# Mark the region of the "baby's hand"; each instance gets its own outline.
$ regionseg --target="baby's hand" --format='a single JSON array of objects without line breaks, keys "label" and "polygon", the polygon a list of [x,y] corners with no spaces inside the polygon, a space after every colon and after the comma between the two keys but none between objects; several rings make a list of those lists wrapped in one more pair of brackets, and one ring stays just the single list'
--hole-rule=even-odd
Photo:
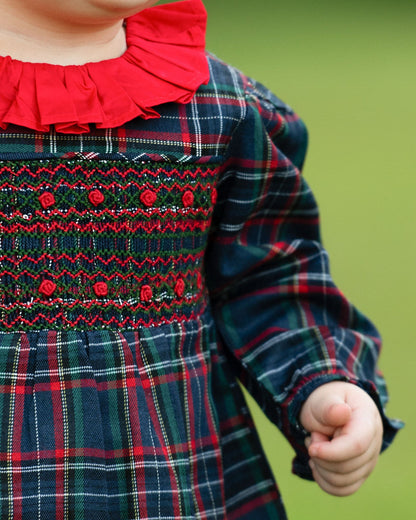
[{"label": "baby's hand", "polygon": [[306,442],[311,459],[310,463],[314,478],[318,484],[324,491],[337,496],[346,496],[356,492],[375,467],[381,448],[383,432],[382,420],[378,410],[372,398],[362,389],[352,384],[344,382],[333,382],[323,385],[312,392],[301,409],[300,420],[304,428],[311,433]]}]

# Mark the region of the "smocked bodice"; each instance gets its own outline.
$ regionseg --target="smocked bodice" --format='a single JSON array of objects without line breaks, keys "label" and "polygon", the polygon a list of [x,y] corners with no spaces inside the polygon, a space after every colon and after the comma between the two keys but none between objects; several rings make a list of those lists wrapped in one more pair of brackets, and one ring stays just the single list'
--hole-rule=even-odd
[{"label": "smocked bodice", "polygon": [[139,326],[164,323],[198,315],[206,304],[202,280],[203,255],[215,194],[215,166],[181,166],[164,163],[84,159],[6,162],[0,166],[0,238],[1,243],[0,272],[0,330],[15,330],[99,328],[133,329]]}]

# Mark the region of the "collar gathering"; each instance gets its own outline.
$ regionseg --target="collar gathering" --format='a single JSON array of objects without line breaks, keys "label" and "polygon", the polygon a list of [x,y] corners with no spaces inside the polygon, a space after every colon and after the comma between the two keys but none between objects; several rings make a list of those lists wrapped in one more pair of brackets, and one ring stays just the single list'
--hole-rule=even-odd
[{"label": "collar gathering", "polygon": [[8,56],[0,58],[0,71],[2,82],[0,93],[0,128],[6,129],[9,124],[23,126],[39,132],[48,132],[53,124],[57,132],[80,134],[89,132],[91,123],[98,128],[115,128],[139,116],[145,119],[160,117],[155,106],[170,102],[186,103],[190,101],[199,87],[208,82],[209,74],[205,50],[206,12],[201,0],[184,0],[179,2],[152,7],[144,10],[126,20],[126,32],[127,50],[122,56],[105,61],[65,66],[42,63],[21,62]]}]

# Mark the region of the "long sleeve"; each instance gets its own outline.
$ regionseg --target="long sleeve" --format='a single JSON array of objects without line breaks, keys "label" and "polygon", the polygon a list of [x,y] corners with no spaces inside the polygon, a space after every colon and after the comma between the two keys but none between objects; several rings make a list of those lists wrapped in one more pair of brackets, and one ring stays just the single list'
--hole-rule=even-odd
[{"label": "long sleeve", "polygon": [[298,421],[301,406],[312,391],[321,384],[336,380],[349,381],[365,389],[375,400],[383,416],[385,431],[384,448],[391,442],[400,424],[386,418],[383,411],[387,400],[386,386],[377,366],[381,340],[376,329],[343,295],[331,279],[327,254],[321,243],[318,210],[315,200],[301,173],[306,150],[307,136],[305,127],[292,110],[259,84],[247,80],[245,88],[245,115],[233,135],[218,185],[218,198],[214,213],[212,230],[206,256],[206,272],[218,333],[238,377],[253,395],[267,415],[281,430],[295,449],[294,472],[305,478],[311,478],[304,442],[305,434]]}]

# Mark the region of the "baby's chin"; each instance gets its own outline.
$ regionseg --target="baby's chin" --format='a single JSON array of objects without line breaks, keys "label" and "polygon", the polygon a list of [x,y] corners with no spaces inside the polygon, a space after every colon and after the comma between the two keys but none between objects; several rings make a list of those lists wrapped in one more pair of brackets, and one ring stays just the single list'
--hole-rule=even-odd
[{"label": "baby's chin", "polygon": [[[144,9],[156,4],[158,0],[58,0],[54,1],[48,0],[6,0],[5,8],[7,9],[10,1],[10,8],[16,11],[22,12],[26,19],[32,18],[38,20],[45,19],[60,25],[71,24],[75,26],[82,25],[88,25],[96,23],[110,22],[123,19],[139,12]],[[2,6],[4,0],[0,0],[0,6]]]},{"label": "baby's chin", "polygon": [[129,16],[155,4],[159,1],[157,0],[78,0],[74,3],[80,5],[85,4],[85,9],[94,9],[102,11],[103,14],[107,13],[110,15],[116,15],[120,17],[124,17]]}]

